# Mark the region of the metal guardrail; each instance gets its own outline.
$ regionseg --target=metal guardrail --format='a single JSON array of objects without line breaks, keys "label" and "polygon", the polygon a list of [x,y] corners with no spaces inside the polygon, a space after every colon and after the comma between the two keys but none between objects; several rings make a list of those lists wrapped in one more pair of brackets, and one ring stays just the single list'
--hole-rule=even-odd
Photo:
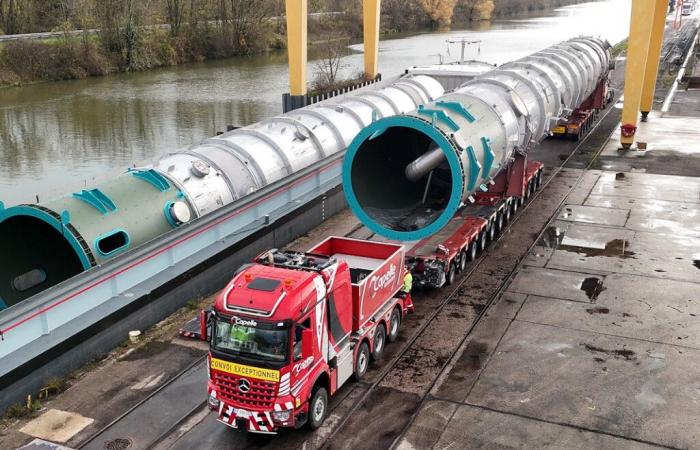
[{"label": "metal guardrail", "polygon": [[278,219],[283,217],[340,184],[343,152],[329,157],[311,166],[181,228],[172,231],[116,259],[87,271],[0,313],[0,377],[47,351],[57,344],[131,303],[165,282],[206,261],[213,256]]}]

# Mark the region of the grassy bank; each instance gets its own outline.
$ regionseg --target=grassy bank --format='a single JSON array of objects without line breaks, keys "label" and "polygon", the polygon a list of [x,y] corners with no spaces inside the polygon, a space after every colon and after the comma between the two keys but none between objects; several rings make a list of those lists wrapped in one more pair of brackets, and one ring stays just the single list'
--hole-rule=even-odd
[{"label": "grassy bank", "polygon": [[236,38],[217,27],[202,27],[174,36],[167,30],[150,30],[139,33],[136,42],[122,43],[117,39],[110,39],[100,35],[80,36],[67,35],[58,39],[36,41],[32,40],[12,41],[0,47],[0,85],[18,85],[41,81],[77,79],[120,72],[139,71],[197,61],[258,53],[270,49],[284,47],[284,36],[270,27],[253,36],[240,36]]},{"label": "grassy bank", "polygon": [[[212,15],[215,20],[195,20],[191,14],[184,16],[189,22],[179,23],[175,31],[139,26],[138,16],[131,14],[116,23],[110,23],[109,17],[100,19],[104,31],[96,35],[76,36],[68,33],[57,39],[36,41],[32,40],[12,41],[0,47],[0,86],[21,85],[44,81],[76,79],[122,72],[139,71],[185,63],[260,53],[272,49],[285,48],[286,42],[284,20],[270,20],[270,11],[256,11],[252,6],[267,4],[270,0],[252,0],[245,11],[235,10],[238,16],[232,16],[234,10],[223,10],[218,16]],[[482,18],[485,10],[490,18],[515,15],[542,9],[581,2],[585,0],[460,0],[454,2],[454,10],[447,23],[462,24]],[[381,33],[386,36],[438,27],[438,22],[421,0],[382,0]],[[346,8],[346,14],[325,19],[309,21],[309,41],[326,41],[329,36],[354,39],[362,36],[361,1],[346,4],[326,5],[329,11]],[[476,6],[490,2],[492,9]],[[115,4],[123,4],[125,0],[108,0]],[[149,23],[163,23],[153,19]],[[225,17],[223,22],[215,17]]]}]

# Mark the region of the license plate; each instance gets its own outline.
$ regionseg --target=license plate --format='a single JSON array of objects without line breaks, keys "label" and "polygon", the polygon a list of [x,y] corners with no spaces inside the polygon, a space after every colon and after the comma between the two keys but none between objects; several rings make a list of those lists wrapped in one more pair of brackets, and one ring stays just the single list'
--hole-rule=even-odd
[{"label": "license plate", "polygon": [[566,133],[566,128],[563,126],[558,126],[553,129],[553,133],[557,134],[561,134]]},{"label": "license plate", "polygon": [[238,418],[245,419],[246,419],[250,418],[251,414],[249,411],[241,409],[234,409],[235,416]]}]

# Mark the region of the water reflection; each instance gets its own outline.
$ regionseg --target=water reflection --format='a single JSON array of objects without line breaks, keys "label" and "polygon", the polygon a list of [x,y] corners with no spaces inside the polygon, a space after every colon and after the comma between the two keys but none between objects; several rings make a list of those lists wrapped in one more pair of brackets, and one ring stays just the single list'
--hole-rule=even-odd
[{"label": "water reflection", "polygon": [[[265,55],[194,64],[134,74],[124,74],[85,80],[48,83],[0,90],[0,199],[9,204],[33,200],[37,193],[41,199],[69,192],[95,180],[107,178],[131,165],[152,159],[165,152],[191,144],[224,129],[227,124],[246,125],[281,112],[281,93],[287,90],[286,52],[273,52]],[[446,53],[445,39],[468,33],[482,39],[480,57],[491,62],[501,63],[520,57],[574,35],[583,34],[600,35],[614,42],[624,39],[628,28],[629,0],[607,0],[553,10],[542,16],[475,24],[468,29],[441,33],[426,33],[381,41],[380,70],[387,75],[399,74],[407,66],[438,62],[437,52]],[[351,46],[356,52],[343,59],[343,73],[351,76],[363,68],[360,44]],[[460,51],[453,47],[452,59]]]}]

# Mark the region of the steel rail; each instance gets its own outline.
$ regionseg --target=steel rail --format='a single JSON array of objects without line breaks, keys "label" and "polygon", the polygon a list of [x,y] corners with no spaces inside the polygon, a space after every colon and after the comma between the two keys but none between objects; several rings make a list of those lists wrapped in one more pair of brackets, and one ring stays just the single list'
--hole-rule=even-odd
[{"label": "steel rail", "polygon": [[671,88],[662,105],[660,113],[660,117],[663,117],[669,110],[679,84],[684,76],[688,64],[694,52],[698,39],[700,35],[700,25],[698,25],[696,31],[693,36],[693,40],[689,49],[688,53],[685,58],[684,62]]},{"label": "steel rail", "polygon": [[137,409],[146,402],[155,396],[164,389],[182,377],[207,358],[207,354],[198,358],[174,376],[169,379],[156,389],[141,400],[132,406],[116,418],[100,429],[91,435],[77,446],[76,450],[82,449],[101,435],[125,418],[131,413]]}]

